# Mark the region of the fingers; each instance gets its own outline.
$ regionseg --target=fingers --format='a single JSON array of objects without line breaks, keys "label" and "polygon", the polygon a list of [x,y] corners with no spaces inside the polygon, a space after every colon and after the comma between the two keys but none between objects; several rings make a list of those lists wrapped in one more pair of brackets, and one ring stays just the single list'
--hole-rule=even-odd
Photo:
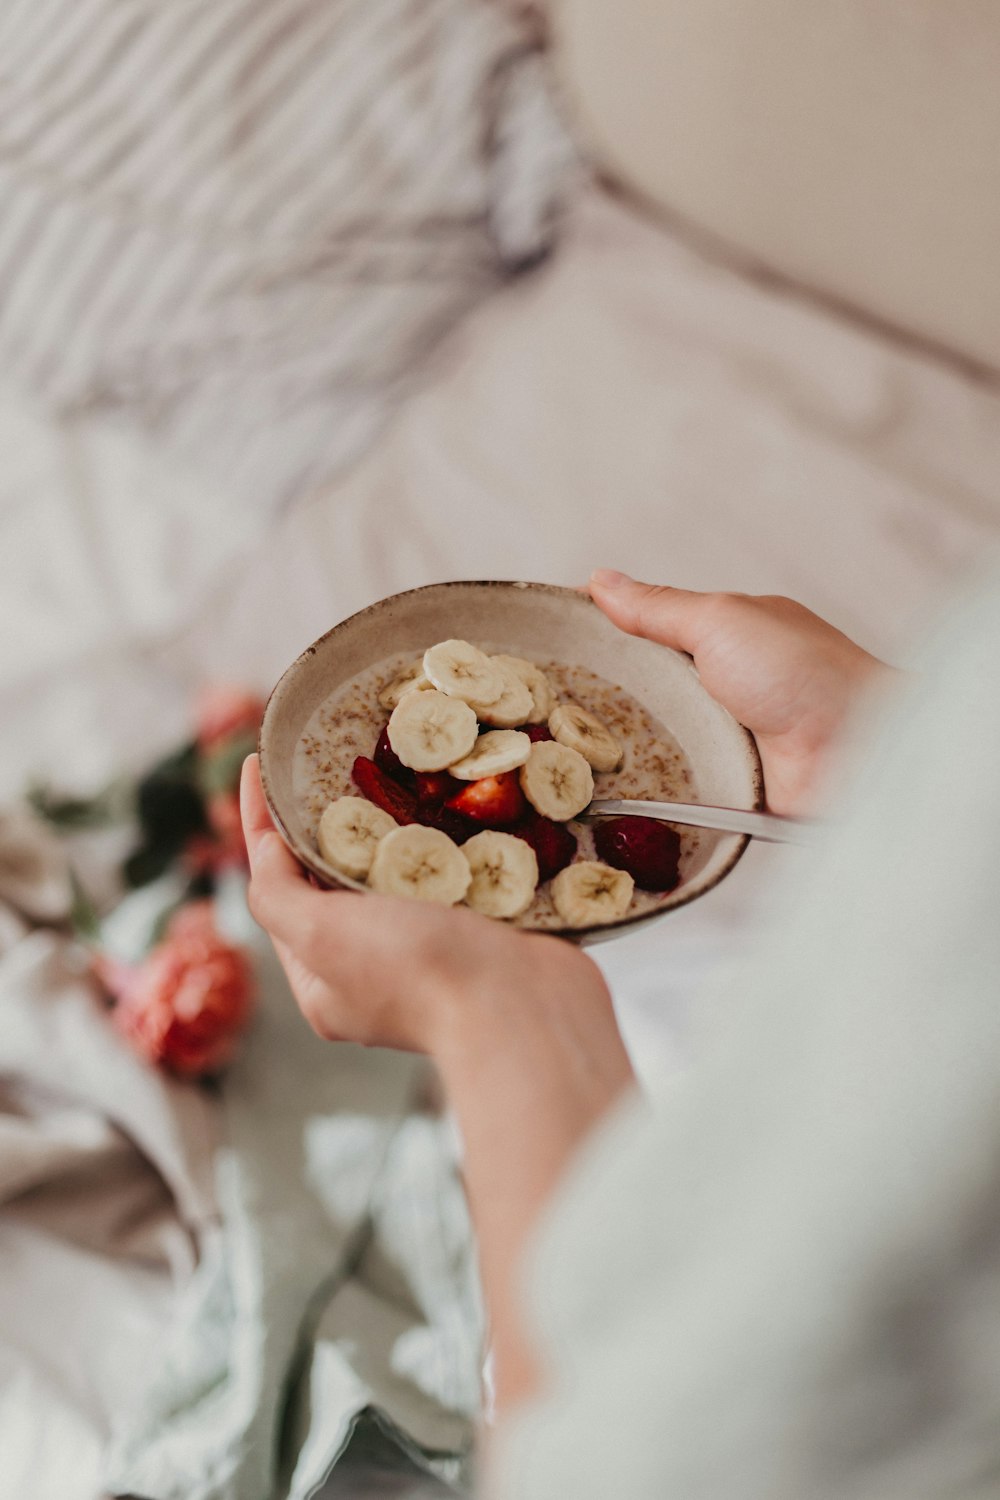
[{"label": "fingers", "polygon": [[702,635],[705,602],[710,596],[691,591],[642,583],[616,571],[600,569],[592,574],[589,587],[592,598],[609,618],[623,630],[694,655]]},{"label": "fingers", "polygon": [[260,776],[258,755],[252,754],[245,759],[242,770],[240,788],[240,810],[249,859],[252,865],[262,839],[268,834],[274,832],[274,826],[264,794]]},{"label": "fingers", "polygon": [[296,948],[301,946],[315,929],[324,895],[311,887],[304,872],[274,827],[262,789],[257,755],[251,755],[244,764],[241,782],[241,811],[252,875],[247,901],[255,920],[275,938]]}]

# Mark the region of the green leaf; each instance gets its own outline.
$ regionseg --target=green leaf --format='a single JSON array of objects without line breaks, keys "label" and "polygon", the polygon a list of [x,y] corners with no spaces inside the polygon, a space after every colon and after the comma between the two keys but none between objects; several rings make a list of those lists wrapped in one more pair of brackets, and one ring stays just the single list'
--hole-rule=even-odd
[{"label": "green leaf", "polygon": [[133,814],[133,796],[128,783],[118,778],[92,797],[80,797],[61,795],[46,783],[36,782],[30,785],[26,794],[26,800],[34,812],[55,828],[66,832],[106,827],[126,821]]},{"label": "green leaf", "polygon": [[171,780],[195,781],[199,754],[197,741],[189,740],[154,764],[146,774],[147,778],[161,777]]},{"label": "green leaf", "polygon": [[100,921],[97,910],[78,876],[71,868],[69,873],[73,900],[70,911],[70,921],[73,932],[79,937],[88,941],[97,941],[100,935]]},{"label": "green leaf", "polygon": [[122,875],[127,886],[133,890],[147,885],[165,873],[176,855],[176,848],[170,847],[143,845],[133,852],[125,861],[122,867]]},{"label": "green leaf", "polygon": [[238,786],[243,761],[258,748],[256,734],[248,732],[234,736],[201,756],[198,765],[197,779],[202,793],[207,797],[235,790]]}]

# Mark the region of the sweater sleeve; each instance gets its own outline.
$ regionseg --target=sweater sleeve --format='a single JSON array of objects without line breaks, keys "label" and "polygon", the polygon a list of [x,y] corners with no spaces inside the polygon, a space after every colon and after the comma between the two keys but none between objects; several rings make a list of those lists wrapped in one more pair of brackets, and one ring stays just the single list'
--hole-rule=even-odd
[{"label": "sweater sleeve", "polygon": [[1000,779],[1000,589],[980,596],[939,637],[908,697],[872,746],[849,814],[784,901],[739,983],[713,1013],[724,1016],[681,1085],[651,1107],[627,1106],[582,1156],[553,1205],[530,1260],[527,1296],[548,1375],[544,1396],[509,1419],[494,1445],[489,1494],[497,1500],[765,1500],[908,1500],[1000,1493]]}]

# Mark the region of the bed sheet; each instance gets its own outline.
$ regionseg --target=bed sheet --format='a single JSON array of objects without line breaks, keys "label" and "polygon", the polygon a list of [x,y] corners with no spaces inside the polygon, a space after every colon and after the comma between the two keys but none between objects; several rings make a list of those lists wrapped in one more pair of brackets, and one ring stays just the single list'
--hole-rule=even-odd
[{"label": "bed sheet", "polygon": [[[49,773],[81,789],[153,753],[183,733],[193,693],[203,680],[237,680],[265,689],[308,641],[357,608],[396,590],[450,577],[525,577],[575,584],[601,564],[684,586],[791,593],[891,660],[900,658],[945,594],[1000,541],[1000,389],[715,261],[596,190],[582,193],[561,251],[550,264],[492,299],[441,346],[420,389],[356,470],[265,524],[251,500],[176,464],[139,435],[91,419],[58,426],[8,390],[0,400],[0,448],[7,456],[0,484],[0,798],[9,799],[30,773]],[[800,853],[755,847],[718,891],[646,932],[599,950],[639,1069],[657,1073],[684,1056],[691,1003],[706,984],[740,963],[760,911]]]},{"label": "bed sheet", "polygon": [[169,459],[141,435],[96,419],[56,425],[10,390],[0,392],[0,706],[7,726],[0,757],[0,795],[9,794],[27,770],[50,766],[82,785],[172,731],[189,689],[206,676],[239,677],[267,686],[301,646],[344,615],[390,591],[453,576],[532,577],[575,584],[598,562],[683,585],[792,593],[873,648],[891,655],[918,629],[930,606],[1000,535],[1000,380],[993,386],[718,264],[595,190],[582,195],[561,252],[549,265],[486,302],[433,357],[424,385],[349,477],[301,499],[274,525],[243,495]]}]

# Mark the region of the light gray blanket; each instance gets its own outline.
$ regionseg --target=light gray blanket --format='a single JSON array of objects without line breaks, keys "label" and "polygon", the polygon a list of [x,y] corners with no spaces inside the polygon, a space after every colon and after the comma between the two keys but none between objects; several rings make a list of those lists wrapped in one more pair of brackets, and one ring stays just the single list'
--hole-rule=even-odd
[{"label": "light gray blanket", "polygon": [[[18,903],[2,902],[6,943],[0,970],[0,1496],[52,1500],[94,1500],[105,1493],[145,1495],[152,1500],[304,1500],[327,1475],[362,1416],[409,1471],[459,1473],[471,1447],[471,1424],[478,1406],[482,1324],[468,1220],[448,1123],[424,1109],[426,1071],[416,1058],[318,1042],[301,1020],[270,950],[247,917],[239,881],[224,892],[221,917],[230,935],[254,945],[259,996],[257,1019],[236,1064],[215,1090],[173,1081],[134,1058],[114,1031],[76,943],[34,923],[59,913],[60,850],[21,818],[0,821],[0,890]],[[132,914],[138,928],[148,919],[148,899],[138,897]]]}]

